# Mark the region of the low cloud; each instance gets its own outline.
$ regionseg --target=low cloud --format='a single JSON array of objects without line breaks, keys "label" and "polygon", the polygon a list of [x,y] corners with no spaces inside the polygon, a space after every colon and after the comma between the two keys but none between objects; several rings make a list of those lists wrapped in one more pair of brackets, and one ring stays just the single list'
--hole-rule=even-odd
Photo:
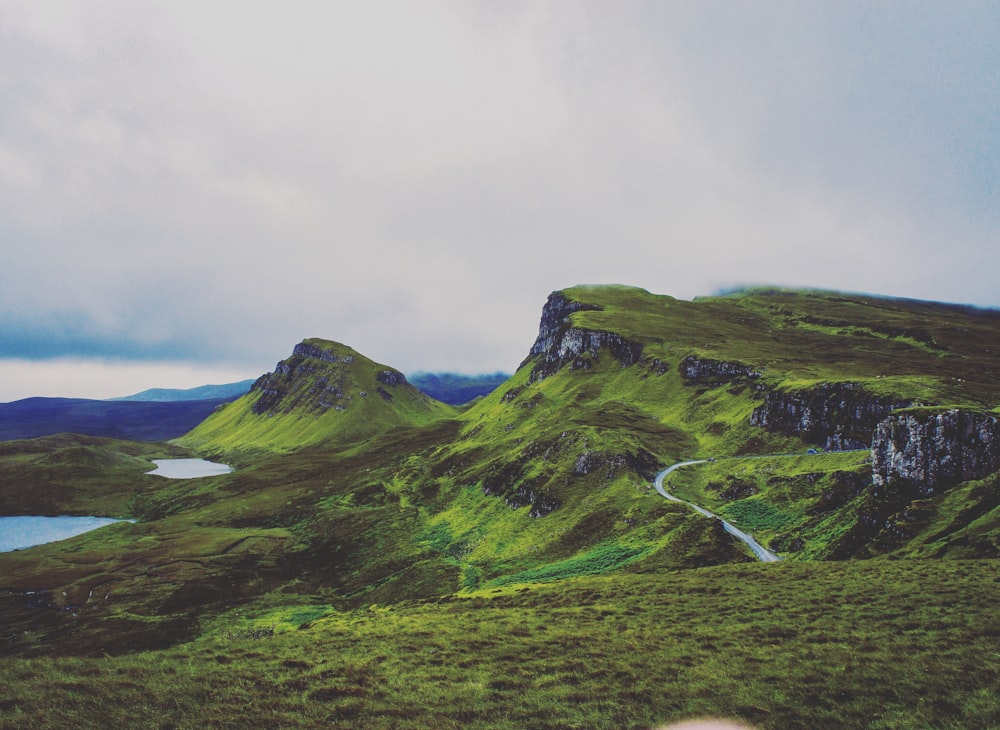
[{"label": "low cloud", "polygon": [[226,384],[257,377],[270,368],[261,367],[258,372],[248,367],[223,367],[164,362],[135,362],[131,363],[75,358],[61,358],[43,361],[9,359],[2,362],[3,377],[0,381],[0,403],[13,401],[28,397],[70,397],[96,399],[106,399],[131,395],[153,387],[186,389],[208,384]]}]

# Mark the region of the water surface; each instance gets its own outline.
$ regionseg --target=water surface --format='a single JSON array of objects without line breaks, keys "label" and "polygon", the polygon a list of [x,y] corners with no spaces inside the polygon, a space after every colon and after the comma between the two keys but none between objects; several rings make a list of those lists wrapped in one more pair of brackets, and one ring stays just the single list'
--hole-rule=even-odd
[{"label": "water surface", "polygon": [[75,516],[10,516],[0,518],[0,552],[6,552],[70,538],[122,520],[113,518],[86,516],[81,517]]},{"label": "water surface", "polygon": [[227,474],[234,471],[232,467],[227,465],[194,458],[186,459],[168,459],[152,460],[158,468],[145,473],[172,479],[186,479]]}]

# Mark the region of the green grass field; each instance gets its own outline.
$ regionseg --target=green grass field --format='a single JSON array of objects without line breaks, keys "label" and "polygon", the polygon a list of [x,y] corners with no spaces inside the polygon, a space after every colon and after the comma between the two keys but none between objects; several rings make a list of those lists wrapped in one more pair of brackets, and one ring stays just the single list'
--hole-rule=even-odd
[{"label": "green grass field", "polygon": [[105,727],[584,728],[639,728],[702,715],[739,719],[761,728],[814,728],[989,727],[1000,723],[1000,643],[995,623],[985,622],[1000,597],[999,561],[882,561],[726,566],[668,573],[621,575],[491,589],[434,601],[370,606],[342,613],[321,605],[284,606],[276,596],[201,624],[199,638],[172,648],[116,656],[9,658],[0,666],[0,726],[7,728]]}]

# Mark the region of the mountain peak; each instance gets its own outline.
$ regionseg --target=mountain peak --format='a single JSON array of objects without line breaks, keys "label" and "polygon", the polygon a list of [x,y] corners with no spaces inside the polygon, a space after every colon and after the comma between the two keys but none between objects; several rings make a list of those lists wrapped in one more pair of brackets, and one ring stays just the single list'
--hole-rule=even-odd
[{"label": "mountain peak", "polygon": [[343,441],[354,441],[395,427],[422,424],[453,413],[450,407],[427,396],[408,383],[401,371],[375,362],[342,343],[311,337],[295,346],[290,357],[278,362],[274,371],[258,377],[247,395],[214,414],[185,437],[182,441],[198,448],[226,450],[248,446],[280,451],[291,451],[319,441],[334,438]]},{"label": "mountain peak", "polygon": [[[278,363],[274,372],[260,377],[251,388],[251,394],[260,394],[251,409],[257,415],[301,411],[320,413],[332,408],[339,411],[345,411],[355,397],[366,398],[370,389],[387,401],[394,400],[394,394],[387,389],[408,385],[405,376],[397,370],[378,364],[349,347],[340,343],[316,338],[303,341],[293,348],[292,356]],[[373,375],[375,383],[369,383]]]}]

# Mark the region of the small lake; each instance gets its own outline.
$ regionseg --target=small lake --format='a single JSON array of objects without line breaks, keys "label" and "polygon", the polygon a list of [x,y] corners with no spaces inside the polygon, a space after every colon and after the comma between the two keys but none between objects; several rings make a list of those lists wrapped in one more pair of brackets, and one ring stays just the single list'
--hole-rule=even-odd
[{"label": "small lake", "polygon": [[194,458],[186,459],[168,459],[152,460],[158,468],[145,473],[172,479],[187,479],[227,474],[235,471],[232,467],[227,465]]},{"label": "small lake", "polygon": [[79,535],[113,523],[131,521],[105,517],[43,516],[14,516],[10,517],[0,517],[0,552],[7,552],[65,539]]}]

